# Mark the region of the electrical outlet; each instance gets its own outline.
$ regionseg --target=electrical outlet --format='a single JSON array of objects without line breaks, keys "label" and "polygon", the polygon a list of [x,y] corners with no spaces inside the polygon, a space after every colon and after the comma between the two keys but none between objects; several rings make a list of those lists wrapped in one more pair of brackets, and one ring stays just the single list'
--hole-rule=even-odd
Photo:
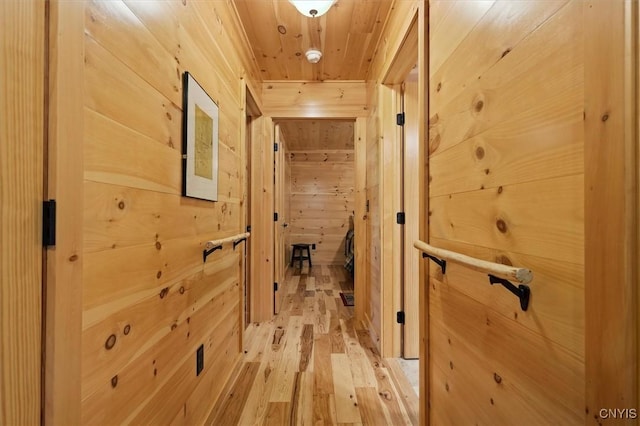
[{"label": "electrical outlet", "polygon": [[317,244],[313,243],[311,248],[314,250],[316,250],[316,245]]},{"label": "electrical outlet", "polygon": [[204,347],[205,346],[201,345],[200,346],[197,350],[196,355],[196,375],[199,376],[202,371],[204,367]]}]

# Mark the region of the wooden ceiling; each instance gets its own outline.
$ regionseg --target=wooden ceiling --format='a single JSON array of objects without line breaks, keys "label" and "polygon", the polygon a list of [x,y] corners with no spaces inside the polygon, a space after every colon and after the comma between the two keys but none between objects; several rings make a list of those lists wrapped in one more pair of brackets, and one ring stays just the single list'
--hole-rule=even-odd
[{"label": "wooden ceiling", "polygon": [[288,151],[309,151],[332,150],[354,150],[354,120],[319,120],[307,119],[305,120],[283,120],[278,122]]},{"label": "wooden ceiling", "polygon": [[[309,18],[299,13],[288,0],[233,0],[264,80],[309,80],[313,81],[336,80],[365,80],[369,65],[378,43],[384,25],[391,8],[392,0],[337,0],[326,14],[318,18]],[[319,48],[324,55],[318,64],[311,64],[306,61],[305,52],[310,48]]]}]

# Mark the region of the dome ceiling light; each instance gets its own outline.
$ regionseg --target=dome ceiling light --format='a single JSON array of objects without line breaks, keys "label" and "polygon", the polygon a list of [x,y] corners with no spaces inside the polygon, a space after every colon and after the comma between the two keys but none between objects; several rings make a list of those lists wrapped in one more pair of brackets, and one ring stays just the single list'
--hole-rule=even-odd
[{"label": "dome ceiling light", "polygon": [[315,17],[319,17],[325,14],[331,7],[336,0],[289,0],[296,8],[300,13],[308,17],[314,18]]},{"label": "dome ceiling light", "polygon": [[319,62],[322,56],[322,52],[320,50],[311,48],[313,49],[306,50],[305,54],[307,59],[309,63],[315,64]]}]

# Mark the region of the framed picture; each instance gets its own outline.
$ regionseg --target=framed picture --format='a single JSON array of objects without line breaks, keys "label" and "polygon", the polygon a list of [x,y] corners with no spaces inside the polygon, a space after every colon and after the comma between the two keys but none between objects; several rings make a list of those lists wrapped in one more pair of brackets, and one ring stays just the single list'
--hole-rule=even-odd
[{"label": "framed picture", "polygon": [[217,187],[218,181],[218,130],[219,110],[217,105],[197,82],[189,72],[185,72],[183,76],[183,142],[182,147],[183,173],[182,192],[183,196],[212,201],[217,201],[218,195]]}]

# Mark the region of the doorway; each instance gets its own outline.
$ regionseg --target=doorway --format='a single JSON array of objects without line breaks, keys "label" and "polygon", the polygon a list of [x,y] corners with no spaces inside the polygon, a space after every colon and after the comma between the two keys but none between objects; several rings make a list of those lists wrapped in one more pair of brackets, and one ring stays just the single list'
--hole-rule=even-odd
[{"label": "doorway", "polygon": [[[348,243],[354,240],[354,222],[356,194],[355,135],[356,124],[354,119],[282,119],[277,122],[275,134],[278,150],[275,154],[275,191],[274,209],[279,215],[275,226],[276,262],[276,278],[282,281],[290,268],[291,244],[309,244],[311,262],[303,261],[304,274],[311,263],[308,275],[318,279],[329,276],[330,269],[337,268],[352,278],[349,266],[354,264],[353,251]],[[300,267],[296,261],[293,270]],[[352,293],[354,288],[344,291]]]}]

